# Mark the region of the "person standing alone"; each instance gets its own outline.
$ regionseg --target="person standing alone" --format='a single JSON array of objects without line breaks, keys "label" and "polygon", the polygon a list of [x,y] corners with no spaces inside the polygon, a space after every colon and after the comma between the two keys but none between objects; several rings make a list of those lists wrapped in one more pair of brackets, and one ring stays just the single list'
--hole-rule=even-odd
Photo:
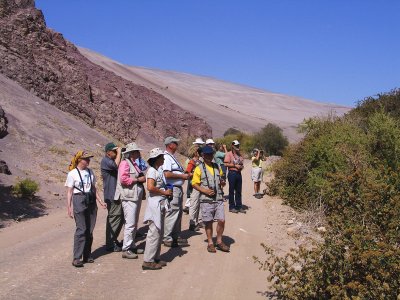
[{"label": "person standing alone", "polygon": [[103,182],[104,199],[107,205],[108,214],[106,221],[106,250],[113,252],[121,252],[121,245],[118,241],[118,237],[122,228],[124,221],[121,200],[114,200],[117,182],[118,169],[121,159],[121,148],[117,147],[114,143],[111,142],[105,145],[105,155],[101,162],[101,171]]}]

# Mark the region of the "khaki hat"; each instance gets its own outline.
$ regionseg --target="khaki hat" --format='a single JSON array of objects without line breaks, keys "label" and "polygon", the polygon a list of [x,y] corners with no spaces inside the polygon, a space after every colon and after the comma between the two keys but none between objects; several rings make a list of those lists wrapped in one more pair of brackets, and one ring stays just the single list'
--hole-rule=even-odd
[{"label": "khaki hat", "polygon": [[154,148],[149,151],[149,155],[147,160],[149,161],[149,160],[157,157],[164,154],[164,152],[159,148]]},{"label": "khaki hat", "polygon": [[127,144],[125,148],[125,151],[121,152],[124,154],[135,151],[140,151],[144,149],[139,148],[135,142],[133,142],[128,144]]},{"label": "khaki hat", "polygon": [[164,144],[167,145],[171,143],[177,143],[181,140],[174,137],[168,136],[170,137],[165,138]]}]

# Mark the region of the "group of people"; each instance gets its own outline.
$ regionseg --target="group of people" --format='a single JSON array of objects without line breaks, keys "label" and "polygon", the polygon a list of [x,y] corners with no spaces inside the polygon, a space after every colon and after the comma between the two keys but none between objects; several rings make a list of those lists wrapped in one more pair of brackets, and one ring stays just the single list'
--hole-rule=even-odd
[{"label": "group of people", "polygon": [[[67,192],[67,208],[68,216],[75,219],[76,229],[74,237],[73,257],[72,266],[81,267],[86,263],[92,263],[91,249],[97,213],[97,203],[108,211],[106,226],[106,250],[114,252],[122,252],[122,258],[137,259],[139,254],[144,254],[142,270],[159,270],[168,264],[160,259],[161,244],[167,247],[189,247],[188,240],[181,236],[183,210],[190,214],[189,230],[198,231],[204,226],[208,242],[207,251],[214,254],[218,250],[229,253],[230,249],[222,240],[225,225],[224,196],[223,188],[228,178],[229,186],[229,213],[245,213],[242,203],[242,171],[244,167],[239,141],[233,140],[230,151],[222,144],[217,150],[213,139],[204,141],[198,137],[189,150],[189,158],[184,168],[178,160],[176,154],[180,140],[174,137],[167,137],[164,142],[165,150],[154,148],[148,153],[147,162],[141,157],[141,148],[134,142],[128,144],[123,149],[112,143],[105,144],[105,154],[100,165],[103,182],[104,202],[96,189],[96,179],[93,172],[89,167],[90,159],[94,156],[84,151],[78,151],[70,164],[66,182]],[[136,247],[135,239],[139,234],[137,230],[142,201],[147,197],[147,204],[144,216],[144,223],[149,225],[144,250]],[[187,200],[183,205],[183,184],[187,181]],[[216,231],[216,243],[213,242],[213,221],[217,222]],[[123,227],[123,242],[117,241]],[[259,152],[256,159],[262,160]]]}]

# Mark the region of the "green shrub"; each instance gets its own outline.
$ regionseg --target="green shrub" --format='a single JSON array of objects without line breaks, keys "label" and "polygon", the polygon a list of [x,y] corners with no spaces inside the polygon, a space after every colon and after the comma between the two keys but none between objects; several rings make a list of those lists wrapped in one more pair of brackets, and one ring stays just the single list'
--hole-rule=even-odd
[{"label": "green shrub", "polygon": [[283,150],[287,147],[288,143],[287,137],[283,136],[281,128],[271,123],[269,123],[264,127],[257,133],[253,136],[254,141],[254,145],[256,148],[264,150],[265,153],[269,155],[277,155],[282,156]]},{"label": "green shrub", "polygon": [[241,131],[235,128],[231,128],[233,127],[229,128],[225,131],[223,135],[224,137],[230,135],[240,135],[241,133]]},{"label": "green shrub", "polygon": [[[398,299],[400,292],[400,192],[400,129],[398,116],[392,112],[397,110],[398,92],[393,92],[374,100],[369,100],[345,117],[314,118],[306,121],[302,127],[305,137],[300,143],[290,146],[284,153],[284,158],[274,166],[275,177],[269,185],[269,193],[281,195],[285,202],[296,208],[305,209],[320,202],[326,209],[326,219],[328,226],[323,242],[310,248],[300,248],[283,257],[276,256],[270,248],[264,245],[267,256],[265,260],[255,259],[261,264],[261,268],[271,273],[268,279],[272,282],[279,299]],[[386,107],[387,103],[391,105],[390,109]]]},{"label": "green shrub", "polygon": [[33,180],[32,180],[28,178],[19,181],[13,186],[12,190],[14,194],[20,197],[31,198],[33,198],[35,194],[39,191],[39,184]]}]

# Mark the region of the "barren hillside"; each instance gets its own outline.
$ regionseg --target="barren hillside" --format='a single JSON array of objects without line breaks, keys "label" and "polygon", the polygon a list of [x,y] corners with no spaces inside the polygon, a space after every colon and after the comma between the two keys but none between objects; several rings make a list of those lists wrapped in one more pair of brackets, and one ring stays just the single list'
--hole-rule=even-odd
[{"label": "barren hillside", "polygon": [[164,71],[139,67],[127,66],[87,49],[79,48],[80,52],[93,62],[102,67],[130,81],[147,87],[163,95],[184,109],[190,111],[208,122],[212,127],[214,136],[221,136],[227,128],[234,127],[246,131],[256,131],[270,122],[279,125],[292,142],[300,138],[296,131],[296,126],[306,118],[319,115],[325,115],[330,112],[334,112],[338,115],[342,115],[351,108],[332,104],[316,102],[297,97],[274,93],[242,85],[235,84],[212,78],[169,71]]}]

